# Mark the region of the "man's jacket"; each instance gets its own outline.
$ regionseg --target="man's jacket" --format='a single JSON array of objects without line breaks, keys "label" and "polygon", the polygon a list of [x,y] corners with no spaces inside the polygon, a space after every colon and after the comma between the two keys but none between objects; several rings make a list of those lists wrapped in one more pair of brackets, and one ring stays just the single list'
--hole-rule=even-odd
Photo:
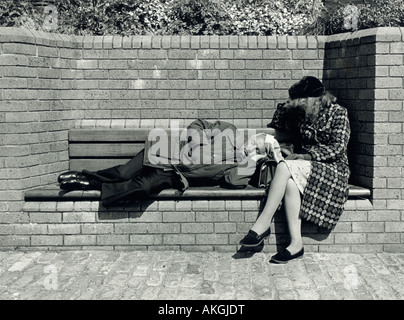
[{"label": "man's jacket", "polygon": [[[181,175],[182,179],[200,179],[209,180],[213,183],[220,183],[223,187],[234,188],[243,188],[247,186],[250,179],[256,168],[247,168],[249,164],[245,157],[243,148],[244,142],[244,136],[234,125],[227,122],[221,121],[210,122],[203,119],[197,119],[190,124],[186,129],[180,129],[172,128],[168,131],[160,129],[154,129],[150,132],[149,137],[145,144],[145,152],[144,165],[158,168],[166,170],[175,170]],[[189,185],[187,181],[183,181],[185,185]]]}]

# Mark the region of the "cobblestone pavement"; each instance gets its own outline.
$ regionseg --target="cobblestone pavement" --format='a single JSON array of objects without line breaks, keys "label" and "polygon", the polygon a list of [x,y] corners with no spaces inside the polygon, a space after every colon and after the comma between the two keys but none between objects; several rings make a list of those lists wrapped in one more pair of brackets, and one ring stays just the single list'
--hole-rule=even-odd
[{"label": "cobblestone pavement", "polygon": [[114,299],[158,300],[235,300],[239,299],[248,300],[268,299],[279,300],[323,300],[355,299],[366,300],[404,300],[404,254],[379,253],[375,254],[342,254],[306,253],[303,259],[297,260],[284,265],[273,264],[268,262],[269,255],[262,252],[250,255],[233,253],[160,251],[149,252],[127,251],[83,251],[38,252],[0,252],[0,300],[24,300],[71,299],[75,300]]}]

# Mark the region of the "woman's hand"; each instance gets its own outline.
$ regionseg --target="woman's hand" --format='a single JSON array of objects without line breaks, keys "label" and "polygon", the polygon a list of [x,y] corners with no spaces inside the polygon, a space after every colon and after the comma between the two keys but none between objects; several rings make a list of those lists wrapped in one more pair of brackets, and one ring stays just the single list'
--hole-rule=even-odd
[{"label": "woman's hand", "polygon": [[308,154],[299,154],[293,153],[286,157],[286,160],[296,160],[300,159],[305,160],[311,160],[311,156]]}]

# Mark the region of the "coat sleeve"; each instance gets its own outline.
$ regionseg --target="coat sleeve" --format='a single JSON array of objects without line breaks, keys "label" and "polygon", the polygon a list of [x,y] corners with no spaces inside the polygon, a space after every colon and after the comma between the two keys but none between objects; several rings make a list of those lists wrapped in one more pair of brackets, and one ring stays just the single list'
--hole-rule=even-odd
[{"label": "coat sleeve", "polygon": [[286,117],[285,117],[287,109],[286,108],[286,104],[284,103],[278,103],[277,108],[274,113],[271,121],[267,126],[267,127],[277,129],[275,130],[284,131],[286,130]]},{"label": "coat sleeve", "polygon": [[313,161],[331,162],[339,160],[346,152],[349,140],[350,134],[350,126],[347,111],[345,108],[338,106],[331,120],[331,130],[329,138],[328,143],[319,143],[315,145],[310,146],[306,151],[311,157]]},{"label": "coat sleeve", "polygon": [[275,129],[274,132],[274,136],[277,141],[283,143],[291,143],[295,144],[299,141],[297,132],[292,132],[288,129],[287,122],[287,116],[286,118],[287,108],[286,103],[279,103],[274,113],[273,117],[271,121],[267,126],[267,127]]}]

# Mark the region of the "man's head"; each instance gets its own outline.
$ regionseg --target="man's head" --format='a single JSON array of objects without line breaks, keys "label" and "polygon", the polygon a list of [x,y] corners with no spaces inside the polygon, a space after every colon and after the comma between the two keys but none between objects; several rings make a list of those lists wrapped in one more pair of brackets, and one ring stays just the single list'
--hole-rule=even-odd
[{"label": "man's head", "polygon": [[260,133],[262,134],[257,134],[252,136],[247,142],[245,149],[246,156],[251,159],[257,161],[262,158],[263,158],[267,155],[267,151],[265,147],[265,140],[266,134],[264,133]]}]

